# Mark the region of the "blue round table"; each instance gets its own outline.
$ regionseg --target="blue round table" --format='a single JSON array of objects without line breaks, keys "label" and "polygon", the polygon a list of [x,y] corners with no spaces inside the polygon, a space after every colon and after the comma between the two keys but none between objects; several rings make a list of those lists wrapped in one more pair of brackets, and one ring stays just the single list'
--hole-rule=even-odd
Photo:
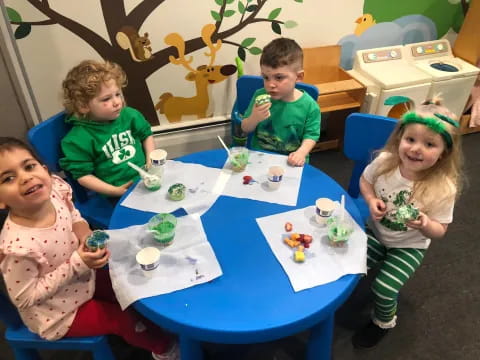
[{"label": "blue round table", "polygon": [[[338,200],[343,193],[346,198],[346,207],[357,223],[361,224],[360,215],[352,200],[340,185],[321,171],[307,164],[304,169],[296,207],[225,196],[220,196],[215,203],[201,218],[208,240],[213,248],[224,274],[210,282],[167,294],[143,299],[134,303],[135,309],[158,325],[179,335],[182,355],[182,360],[202,359],[200,341],[231,344],[240,344],[264,342],[289,336],[307,329],[311,329],[307,351],[307,359],[330,359],[335,310],[347,299],[358,281],[359,275],[346,275],[336,281],[295,293],[285,272],[275,257],[256,222],[257,218],[313,205],[318,197],[327,197]],[[146,223],[153,214],[132,209],[117,205],[111,219],[110,228],[115,229]],[[209,150],[188,155],[177,159],[184,162],[201,164],[209,167],[222,168],[226,160],[226,152],[222,150]],[[181,209],[176,215],[186,214]]]}]

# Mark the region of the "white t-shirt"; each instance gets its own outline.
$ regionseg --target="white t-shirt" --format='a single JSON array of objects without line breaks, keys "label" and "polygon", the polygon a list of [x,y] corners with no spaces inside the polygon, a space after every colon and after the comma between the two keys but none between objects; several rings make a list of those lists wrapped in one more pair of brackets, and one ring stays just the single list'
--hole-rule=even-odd
[{"label": "white t-shirt", "polygon": [[[365,180],[373,185],[376,196],[384,201],[387,209],[386,215],[379,221],[369,218],[368,223],[378,240],[387,247],[396,248],[418,248],[425,249],[429,247],[431,240],[423,235],[419,230],[413,229],[408,227],[402,223],[397,222],[394,215],[397,208],[403,205],[407,205],[412,191],[413,181],[407,179],[402,176],[398,167],[391,173],[382,175],[374,181],[376,170],[383,161],[388,161],[389,153],[381,153],[373,162],[366,167],[363,173]],[[454,200],[448,202],[442,202],[441,206],[433,209],[426,214],[432,219],[442,224],[447,224],[451,223],[453,218]],[[421,203],[413,200],[412,205],[420,209],[424,208]]]}]

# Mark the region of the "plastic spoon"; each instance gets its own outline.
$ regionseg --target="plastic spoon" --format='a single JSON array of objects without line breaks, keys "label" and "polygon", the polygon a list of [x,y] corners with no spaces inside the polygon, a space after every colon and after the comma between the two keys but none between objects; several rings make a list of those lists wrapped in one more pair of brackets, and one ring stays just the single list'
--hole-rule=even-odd
[{"label": "plastic spoon", "polygon": [[341,195],[341,208],[340,219],[343,225],[345,218],[345,196],[343,195]]},{"label": "plastic spoon", "polygon": [[138,172],[144,181],[145,185],[149,188],[158,186],[159,185],[161,180],[158,176],[150,174],[141,168],[134,164],[130,162],[126,163],[132,168]]},{"label": "plastic spoon", "polygon": [[227,152],[228,156],[230,157],[231,154],[230,151],[220,136],[217,135],[217,137],[220,142],[224,148]]}]

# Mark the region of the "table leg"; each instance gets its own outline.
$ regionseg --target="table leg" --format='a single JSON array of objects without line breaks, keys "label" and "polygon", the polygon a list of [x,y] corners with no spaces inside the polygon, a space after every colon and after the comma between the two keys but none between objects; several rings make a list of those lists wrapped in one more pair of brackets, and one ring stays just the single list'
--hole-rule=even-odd
[{"label": "table leg", "polygon": [[333,337],[334,319],[334,314],[332,314],[325,319],[325,320],[314,326],[311,330],[307,348],[307,353],[306,360],[331,360],[331,349]]},{"label": "table leg", "polygon": [[184,336],[180,336],[180,344],[181,360],[203,360],[203,352],[201,347],[200,342],[188,337]]}]

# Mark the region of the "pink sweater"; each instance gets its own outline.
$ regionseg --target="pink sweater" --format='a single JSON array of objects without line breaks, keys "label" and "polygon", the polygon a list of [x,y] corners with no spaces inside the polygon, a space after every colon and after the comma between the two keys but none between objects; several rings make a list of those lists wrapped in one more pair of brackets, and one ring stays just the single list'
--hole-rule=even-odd
[{"label": "pink sweater", "polygon": [[76,251],[79,245],[79,241],[72,229],[73,224],[80,221],[84,221],[72,202],[72,192],[70,186],[57,176],[52,176],[52,190],[51,199],[57,213],[56,223],[52,226],[47,228],[29,228],[15,224],[8,216],[0,236],[0,251],[5,256],[0,266],[10,298],[17,308],[23,321],[28,328],[42,337],[51,340],[59,339],[67,333],[79,306],[92,298],[95,284],[95,272],[87,267]]}]

